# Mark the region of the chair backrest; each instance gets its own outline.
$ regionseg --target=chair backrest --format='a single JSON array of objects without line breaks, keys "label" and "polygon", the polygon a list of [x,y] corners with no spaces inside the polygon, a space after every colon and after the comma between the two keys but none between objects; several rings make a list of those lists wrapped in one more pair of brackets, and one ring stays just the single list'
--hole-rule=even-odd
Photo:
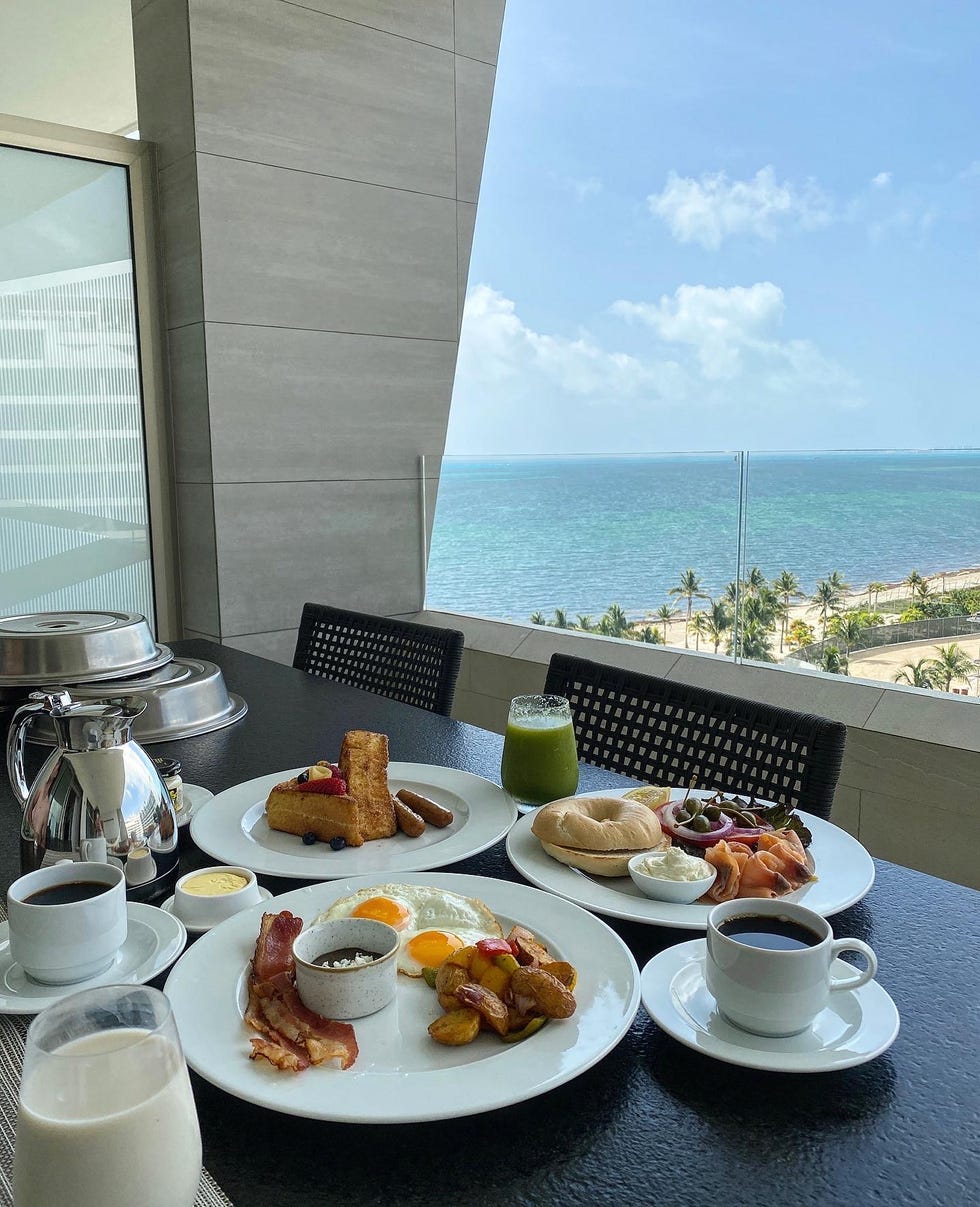
[{"label": "chair backrest", "polygon": [[580,760],[648,782],[686,786],[696,777],[697,787],[752,794],[828,819],[843,758],[847,727],[838,722],[556,653],[551,660],[544,691],[569,698]]},{"label": "chair backrest", "polygon": [[451,710],[463,649],[463,634],[459,631],[352,611],[306,602],[303,611],[292,665],[310,674],[353,686],[448,716]]}]

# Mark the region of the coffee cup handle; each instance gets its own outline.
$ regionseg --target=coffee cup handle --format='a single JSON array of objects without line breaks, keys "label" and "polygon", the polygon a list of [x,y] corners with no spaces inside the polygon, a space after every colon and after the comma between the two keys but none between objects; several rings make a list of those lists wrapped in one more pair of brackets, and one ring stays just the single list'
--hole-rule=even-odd
[{"label": "coffee cup handle", "polygon": [[832,977],[830,985],[830,990],[854,990],[866,984],[875,977],[877,970],[877,961],[874,951],[865,943],[855,938],[845,938],[833,942],[831,946],[832,960],[845,951],[855,951],[862,955],[866,962],[866,966],[863,970],[855,969],[855,975],[843,978]]}]

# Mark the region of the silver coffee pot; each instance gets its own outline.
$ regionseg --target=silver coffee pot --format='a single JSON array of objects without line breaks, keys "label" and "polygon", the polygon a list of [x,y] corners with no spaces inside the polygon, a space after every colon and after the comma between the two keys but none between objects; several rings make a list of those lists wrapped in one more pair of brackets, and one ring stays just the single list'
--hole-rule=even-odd
[{"label": "silver coffee pot", "polygon": [[[178,861],[178,830],[170,795],[150,757],[131,736],[132,721],[146,708],[146,701],[136,696],[104,701],[73,702],[67,690],[57,687],[30,693],[29,702],[15,711],[7,736],[7,768],[14,793],[24,807],[21,829],[21,869],[25,873],[64,859],[116,863],[126,871],[128,896],[149,901],[162,893],[175,880]],[[44,716],[58,741],[29,789],[25,777],[24,750],[29,726],[35,718]]]}]

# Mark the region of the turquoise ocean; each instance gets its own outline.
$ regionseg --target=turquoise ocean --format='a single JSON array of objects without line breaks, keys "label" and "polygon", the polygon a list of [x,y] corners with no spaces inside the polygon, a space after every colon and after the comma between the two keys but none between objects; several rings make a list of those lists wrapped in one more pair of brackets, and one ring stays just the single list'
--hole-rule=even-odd
[{"label": "turquoise ocean", "polygon": [[687,567],[700,574],[705,592],[718,596],[730,581],[757,565],[768,578],[791,569],[809,595],[818,580],[837,570],[857,590],[871,581],[900,582],[914,567],[924,576],[980,566],[980,451],[745,454],[743,468],[736,453],[608,457],[518,457],[495,459],[446,458],[443,463],[429,560],[427,607],[525,621],[532,612],[565,609],[573,623],[579,614],[597,618],[614,601],[635,617],[657,609]]}]

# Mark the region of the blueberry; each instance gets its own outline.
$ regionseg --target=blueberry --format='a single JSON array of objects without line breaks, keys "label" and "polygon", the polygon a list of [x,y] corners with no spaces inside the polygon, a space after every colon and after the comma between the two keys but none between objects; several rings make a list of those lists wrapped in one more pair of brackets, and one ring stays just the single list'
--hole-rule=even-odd
[{"label": "blueberry", "polygon": [[337,851],[344,849],[347,844],[345,838],[341,836],[336,836],[329,841],[332,850]]},{"label": "blueberry", "polygon": [[311,831],[308,831],[302,837],[302,842],[306,845],[314,845],[317,841],[317,837],[315,833]]},{"label": "blueberry", "polygon": [[304,771],[296,777],[297,783],[302,784],[308,782],[309,778],[309,774],[308,771]]}]

